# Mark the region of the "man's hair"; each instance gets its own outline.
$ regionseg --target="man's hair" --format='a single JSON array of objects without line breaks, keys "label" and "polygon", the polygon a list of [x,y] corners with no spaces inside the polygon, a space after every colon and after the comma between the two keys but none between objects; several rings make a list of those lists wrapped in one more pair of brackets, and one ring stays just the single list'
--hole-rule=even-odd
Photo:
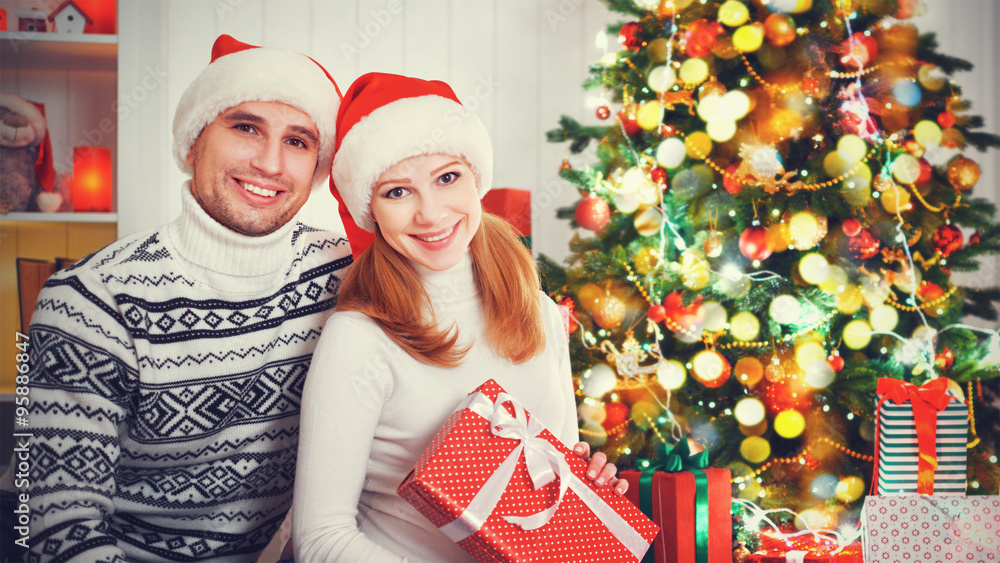
[{"label": "man's hair", "polygon": [[[337,311],[359,311],[375,321],[393,341],[421,363],[443,367],[457,367],[469,349],[457,345],[459,337],[456,328],[438,329],[428,295],[419,275],[410,261],[394,250],[376,228],[374,243],[356,259],[339,291]],[[509,224],[503,219],[484,211],[480,225],[469,244],[474,277],[480,297],[487,341],[496,354],[515,363],[523,363],[542,352],[545,345],[538,273],[530,254]]]}]

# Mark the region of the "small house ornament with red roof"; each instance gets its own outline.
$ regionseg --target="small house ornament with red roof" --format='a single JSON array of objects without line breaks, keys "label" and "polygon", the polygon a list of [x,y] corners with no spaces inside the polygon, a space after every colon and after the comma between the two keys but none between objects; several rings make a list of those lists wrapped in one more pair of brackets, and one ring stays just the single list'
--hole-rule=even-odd
[{"label": "small house ornament with red roof", "polygon": [[48,21],[53,22],[55,26],[55,32],[59,33],[76,34],[83,34],[86,25],[94,23],[90,17],[81,10],[73,0],[66,0],[55,9],[52,13],[48,15]]}]

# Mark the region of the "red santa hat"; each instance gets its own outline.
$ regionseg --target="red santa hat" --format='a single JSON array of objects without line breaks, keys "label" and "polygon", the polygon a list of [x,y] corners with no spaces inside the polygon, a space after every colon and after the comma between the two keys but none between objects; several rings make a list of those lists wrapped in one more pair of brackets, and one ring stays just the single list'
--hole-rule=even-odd
[{"label": "red santa hat", "polygon": [[318,161],[312,184],[314,188],[326,182],[332,161],[336,131],[335,123],[341,95],[336,83],[325,69],[310,57],[290,51],[253,46],[241,42],[228,35],[220,35],[213,46],[211,62],[185,90],[178,104],[173,123],[174,144],[173,151],[176,162],[183,172],[191,174],[193,168],[186,162],[189,151],[205,126],[213,122],[220,113],[243,102],[256,101],[285,103],[307,114],[319,130],[320,142]]},{"label": "red santa hat", "polygon": [[337,138],[331,178],[331,190],[340,204],[341,215],[355,255],[368,245],[375,227],[370,208],[375,184],[383,172],[404,159],[425,154],[446,154],[463,158],[473,171],[480,197],[487,193],[492,184],[493,153],[489,135],[481,121],[461,104],[452,89],[446,83],[383,73],[369,73],[358,78],[345,93],[337,117]]}]

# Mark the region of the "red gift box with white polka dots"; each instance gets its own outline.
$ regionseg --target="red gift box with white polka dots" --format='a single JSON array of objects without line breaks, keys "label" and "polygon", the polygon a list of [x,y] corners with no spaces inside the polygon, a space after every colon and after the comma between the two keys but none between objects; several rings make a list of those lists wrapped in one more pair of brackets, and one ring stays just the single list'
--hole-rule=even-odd
[{"label": "red gift box with white polka dots", "polygon": [[863,507],[863,540],[866,561],[891,563],[900,562],[1000,562],[1000,496],[891,495],[887,496],[868,496]]},{"label": "red gift box with white polka dots", "polygon": [[[586,464],[548,431],[536,423],[530,439],[521,440],[498,436],[495,432],[518,424],[510,421],[520,413],[528,421],[531,416],[493,380],[489,380],[470,395],[469,405],[452,415],[399,488],[398,493],[481,563],[564,561],[613,562],[640,561],[659,528],[627,499],[614,493],[611,486],[596,488],[585,476]],[[573,473],[562,480],[558,478],[536,490],[526,462],[527,450],[546,451],[554,473],[560,473],[555,464]],[[563,482],[567,483],[564,495],[549,519],[541,527],[522,526],[506,518],[534,517],[556,505]],[[485,502],[488,507],[484,512],[482,507],[491,490],[497,490],[495,503]],[[485,405],[493,409],[495,419],[484,418]],[[508,480],[504,467],[514,468]]]}]

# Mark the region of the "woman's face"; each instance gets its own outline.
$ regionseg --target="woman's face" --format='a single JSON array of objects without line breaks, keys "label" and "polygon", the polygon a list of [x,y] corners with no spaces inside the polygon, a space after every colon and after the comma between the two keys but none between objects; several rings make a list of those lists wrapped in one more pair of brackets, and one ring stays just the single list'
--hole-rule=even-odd
[{"label": "woman's face", "polygon": [[412,157],[399,162],[384,172],[376,182],[371,208],[377,227],[390,246],[411,261],[436,271],[446,270],[457,264],[464,254],[480,224],[482,210],[474,173],[462,158],[443,154],[431,154]]}]

